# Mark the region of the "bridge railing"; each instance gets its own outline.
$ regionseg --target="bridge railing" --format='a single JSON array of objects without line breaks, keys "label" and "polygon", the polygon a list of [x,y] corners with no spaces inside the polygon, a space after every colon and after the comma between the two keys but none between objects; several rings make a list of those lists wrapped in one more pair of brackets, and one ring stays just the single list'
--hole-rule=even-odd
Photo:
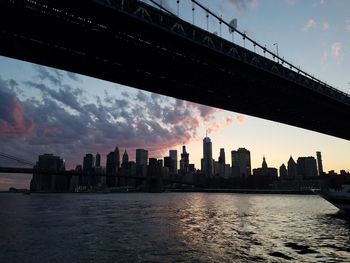
[{"label": "bridge railing", "polygon": [[[228,29],[237,34],[254,47],[254,51],[251,51],[204,29],[198,27],[188,22],[183,20],[160,4],[152,0],[147,0],[155,6],[153,6],[138,0],[129,1],[121,0],[93,0],[94,2],[130,15],[142,20],[146,23],[150,23],[158,27],[160,27],[181,37],[183,37],[223,54],[283,78],[346,104],[350,105],[350,95],[331,86],[289,62],[257,42],[231,25],[204,6],[195,0],[189,0],[195,5],[217,20],[219,24],[224,26]],[[265,55],[259,55],[259,51]]]}]

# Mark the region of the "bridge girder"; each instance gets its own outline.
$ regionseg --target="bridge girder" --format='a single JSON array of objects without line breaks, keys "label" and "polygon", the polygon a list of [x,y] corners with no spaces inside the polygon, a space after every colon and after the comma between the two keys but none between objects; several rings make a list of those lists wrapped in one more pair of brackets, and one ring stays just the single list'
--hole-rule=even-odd
[{"label": "bridge girder", "polygon": [[[305,87],[305,83],[300,81],[301,77],[296,74],[291,78],[285,78],[273,72],[283,72],[287,75],[291,74],[281,65],[271,63],[271,71],[267,71],[263,67],[255,66],[254,63],[267,63],[263,58],[244,51],[237,46],[234,50],[219,51],[208,47],[209,43],[199,43],[179,34],[176,30],[170,31],[155,25],[146,19],[97,4],[92,1],[73,1],[67,5],[67,1],[37,0],[37,8],[28,8],[28,0],[0,0],[0,54],[6,56],[82,74],[169,96],[232,111],[238,112],[315,131],[349,140],[350,116],[350,104],[341,102],[312,89]],[[231,51],[242,56],[252,56],[253,63],[247,63],[238,57],[228,56]],[[49,8],[43,6],[56,6],[59,12]],[[310,85],[315,83],[310,79]]]}]

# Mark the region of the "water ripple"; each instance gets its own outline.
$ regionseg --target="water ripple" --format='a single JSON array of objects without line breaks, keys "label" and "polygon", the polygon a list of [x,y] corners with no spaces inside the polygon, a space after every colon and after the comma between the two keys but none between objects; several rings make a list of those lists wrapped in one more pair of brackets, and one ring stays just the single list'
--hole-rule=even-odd
[{"label": "water ripple", "polygon": [[86,194],[34,194],[29,196],[17,195],[0,195],[0,262],[164,262],[344,262],[350,262],[350,216],[342,214],[322,199],[315,196],[256,195],[191,193],[133,194],[90,195]]}]

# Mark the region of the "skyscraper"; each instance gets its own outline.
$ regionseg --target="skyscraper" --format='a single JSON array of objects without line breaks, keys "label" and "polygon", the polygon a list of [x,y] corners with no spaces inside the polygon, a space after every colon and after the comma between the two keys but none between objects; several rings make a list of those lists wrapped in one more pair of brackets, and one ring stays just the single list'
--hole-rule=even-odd
[{"label": "skyscraper", "polygon": [[172,160],[172,165],[171,163],[170,171],[171,173],[175,173],[176,175],[178,168],[178,163],[177,154],[177,150],[169,150],[169,156]]},{"label": "skyscraper", "polygon": [[293,158],[292,157],[291,155],[288,161],[288,179],[296,179],[298,174],[297,173],[297,165]]},{"label": "skyscraper", "polygon": [[286,179],[288,174],[287,171],[287,169],[285,165],[286,164],[282,164],[279,169],[279,174],[281,179]]},{"label": "skyscraper", "polygon": [[180,173],[185,174],[189,172],[189,153],[187,153],[186,148],[185,144],[184,146],[183,144],[182,150],[180,164]]},{"label": "skyscraper", "polygon": [[121,168],[124,169],[124,170],[128,168],[128,164],[129,160],[127,150],[126,152],[126,148],[122,157],[122,161]]},{"label": "skyscraper", "polygon": [[90,154],[86,154],[83,160],[83,171],[85,174],[90,173],[92,172],[94,167],[95,167],[95,158],[92,154],[88,153]]},{"label": "skyscraper", "polygon": [[[220,148],[220,154],[218,159],[219,167],[219,173],[220,177],[225,177],[226,173],[226,171],[225,154],[224,148]],[[215,166],[214,169],[215,171]]]},{"label": "skyscraper", "polygon": [[165,158],[164,156],[164,167],[167,167],[170,172],[172,168],[172,158],[170,156],[166,156]]},{"label": "skyscraper", "polygon": [[148,159],[148,151],[144,149],[136,149],[136,165],[147,165]]},{"label": "skyscraper", "polygon": [[107,155],[106,166],[106,172],[107,178],[106,176],[107,181],[107,183],[106,181],[108,187],[114,187],[116,182],[116,178],[115,176],[117,175],[120,164],[120,159],[119,150],[117,146],[115,149],[115,151],[111,152]]},{"label": "skyscraper", "polygon": [[213,176],[213,168],[212,149],[212,145],[211,141],[209,137],[205,137],[203,140],[203,171],[201,172],[205,173],[203,174],[209,177]]},{"label": "skyscraper", "polygon": [[[34,192],[39,191],[37,192],[44,191],[42,192],[49,191],[67,191],[68,189],[69,181],[68,177],[64,176],[57,176],[53,173],[65,171],[65,164],[64,160],[57,156],[50,154],[44,154],[39,156],[38,160],[35,166],[34,165],[34,170],[43,171],[46,173],[42,174],[35,172],[30,183],[30,190]],[[51,172],[54,174],[49,174]]]},{"label": "skyscraper", "polygon": [[129,161],[128,154],[125,148],[125,151],[122,157],[122,164],[127,164]]},{"label": "skyscraper", "polygon": [[303,177],[304,178],[310,177],[317,176],[317,169],[316,160],[313,156],[310,156],[306,157],[299,157],[297,161],[297,167],[298,175]]},{"label": "skyscraper", "polygon": [[232,171],[232,175],[236,177],[246,177],[251,175],[251,164],[250,151],[244,148],[240,148],[236,151],[231,151]]},{"label": "skyscraper", "polygon": [[136,149],[136,169],[137,175],[142,176],[146,176],[147,174],[147,169],[148,155],[148,151],[144,149]]},{"label": "skyscraper", "polygon": [[317,157],[318,173],[319,176],[322,176],[323,174],[323,167],[321,153],[322,152],[318,151],[316,153]]},{"label": "skyscraper", "polygon": [[117,173],[120,166],[120,157],[119,148],[116,146],[114,153],[115,151],[116,163]]},{"label": "skyscraper", "polygon": [[99,153],[97,153],[96,156],[95,166],[98,167],[102,166],[101,165],[100,160],[101,162],[101,157]]},{"label": "skyscraper", "polygon": [[219,159],[218,158],[219,163],[221,163],[225,164],[225,153],[224,148],[220,148],[220,152]]}]

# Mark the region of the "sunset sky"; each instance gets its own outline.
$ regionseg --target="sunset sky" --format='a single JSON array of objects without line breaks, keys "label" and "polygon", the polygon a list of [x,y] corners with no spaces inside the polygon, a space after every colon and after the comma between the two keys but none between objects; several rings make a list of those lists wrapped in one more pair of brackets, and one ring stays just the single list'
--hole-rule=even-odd
[{"label": "sunset sky", "polygon": [[[87,153],[100,153],[104,165],[106,154],[118,146],[121,151],[127,150],[133,161],[136,148],[144,148],[149,150],[149,157],[161,158],[167,155],[169,149],[177,149],[179,153],[184,142],[190,154],[190,161],[199,169],[202,156],[202,140],[207,130],[213,144],[213,157],[217,160],[220,148],[226,148],[226,162],[231,163],[230,151],[243,146],[251,151],[252,167],[260,167],[264,155],[269,166],[278,168],[282,163],[286,164],[291,154],[295,160],[300,156],[316,156],[316,151],[321,151],[325,171],[333,169],[337,171],[341,169],[350,170],[350,142],[345,140],[238,113],[225,111],[167,97],[76,74],[16,60],[0,56],[0,152],[12,155],[34,162],[41,153],[52,153],[65,159],[67,168],[74,168],[76,164],[82,164],[83,156]],[[274,43],[278,43],[279,55],[289,61],[346,93],[350,93],[350,0],[230,0],[208,1],[199,1],[229,22],[233,17],[238,19],[238,29],[264,45],[272,51],[277,51]],[[6,189],[10,186],[21,187],[29,187],[30,175],[0,175],[0,190]],[[191,5],[190,1],[181,0],[180,5],[180,17],[192,21],[191,12],[186,11]],[[198,13],[195,18],[196,24],[206,29],[205,14]],[[163,0],[162,4],[172,10],[176,10],[176,0]],[[211,32],[219,32],[219,25],[211,19],[208,27]],[[227,30],[222,28],[223,38],[232,39]],[[1,159],[0,165],[19,165]],[[243,45],[243,41],[236,34],[235,42]],[[253,50],[246,42],[246,48]]]}]

